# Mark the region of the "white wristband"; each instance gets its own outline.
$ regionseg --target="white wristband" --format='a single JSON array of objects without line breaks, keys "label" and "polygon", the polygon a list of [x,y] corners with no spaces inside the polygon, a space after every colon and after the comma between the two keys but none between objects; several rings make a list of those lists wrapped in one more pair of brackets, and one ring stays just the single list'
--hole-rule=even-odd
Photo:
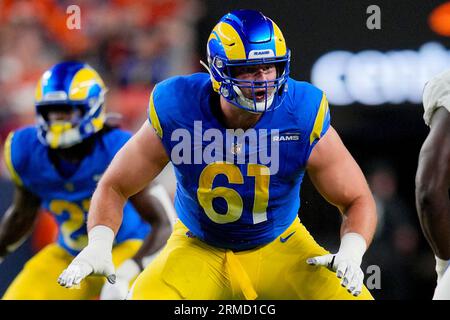
[{"label": "white wristband", "polygon": [[93,245],[101,247],[110,252],[112,249],[114,238],[115,236],[113,230],[109,227],[102,225],[97,225],[90,230],[88,234],[89,244],[89,245]]},{"label": "white wristband", "polygon": [[363,236],[357,233],[351,232],[346,234],[341,238],[341,242],[339,250],[339,254],[340,254],[356,262],[360,265],[362,261],[362,258],[367,248],[366,242]]}]

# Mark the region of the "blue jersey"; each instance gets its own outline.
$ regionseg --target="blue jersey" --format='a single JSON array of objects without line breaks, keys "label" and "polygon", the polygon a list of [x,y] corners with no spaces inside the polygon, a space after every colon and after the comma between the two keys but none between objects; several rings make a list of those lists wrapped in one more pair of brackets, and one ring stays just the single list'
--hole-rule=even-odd
[{"label": "blue jersey", "polygon": [[[91,197],[101,176],[104,172],[118,150],[124,145],[131,135],[123,130],[115,129],[97,134],[92,151],[83,159],[74,173],[68,178],[62,177],[50,159],[48,147],[41,144],[38,139],[36,127],[26,127],[10,134],[5,145],[5,154],[6,162],[15,183],[27,189],[41,199],[43,207],[52,213],[55,217],[59,228],[58,243],[71,254],[75,255],[85,247],[88,241],[86,223]],[[142,220],[132,205],[128,202],[124,208],[123,222],[116,236],[116,243],[121,243],[129,239],[143,239],[150,230],[150,226]]]},{"label": "blue jersey", "polygon": [[174,77],[158,84],[150,97],[149,110],[150,123],[161,138],[165,149],[174,165],[177,182],[175,206],[179,218],[195,236],[214,246],[236,250],[245,250],[271,242],[290,226],[297,216],[300,205],[300,187],[305,171],[306,164],[313,147],[330,126],[330,118],[327,100],[323,92],[310,84],[289,79],[287,94],[281,105],[274,110],[264,113],[252,129],[235,131],[226,128],[215,115],[212,108],[220,108],[218,101],[211,103],[211,98],[218,95],[212,89],[209,75],[200,73],[189,76]]}]

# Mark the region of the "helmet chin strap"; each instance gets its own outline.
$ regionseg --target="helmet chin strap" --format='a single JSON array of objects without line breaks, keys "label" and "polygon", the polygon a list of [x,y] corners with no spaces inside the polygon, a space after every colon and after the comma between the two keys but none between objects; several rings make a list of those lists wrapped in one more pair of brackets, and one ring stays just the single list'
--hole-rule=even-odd
[{"label": "helmet chin strap", "polygon": [[211,77],[213,77],[211,70],[207,64],[201,60],[199,61],[202,66],[207,70]]},{"label": "helmet chin strap", "polygon": [[238,86],[233,86],[233,88],[237,95],[236,100],[237,103],[249,109],[254,110],[254,112],[260,113],[265,111],[269,109],[273,102],[274,98],[274,92],[268,97],[266,101],[258,102],[256,102],[252,99],[246,98]]}]

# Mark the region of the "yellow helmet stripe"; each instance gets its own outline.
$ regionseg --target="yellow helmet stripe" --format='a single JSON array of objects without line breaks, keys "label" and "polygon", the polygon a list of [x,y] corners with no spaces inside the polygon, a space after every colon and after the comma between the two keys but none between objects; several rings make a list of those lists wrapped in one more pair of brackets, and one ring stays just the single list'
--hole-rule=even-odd
[{"label": "yellow helmet stripe", "polygon": [[329,109],[327,100],[325,94],[323,94],[319,109],[314,123],[313,129],[310,136],[310,145],[317,139],[321,137],[321,135],[323,128],[325,117]]},{"label": "yellow helmet stripe", "polygon": [[75,74],[72,80],[69,91],[69,99],[74,100],[85,100],[88,96],[90,87],[97,82],[104,90],[105,86],[102,80],[95,70],[88,68],[82,68]]},{"label": "yellow helmet stripe", "polygon": [[[213,88],[215,92],[219,92],[219,89],[221,84],[218,82],[211,76],[211,80]],[[217,35],[215,29],[216,31],[216,27],[211,33],[208,39],[208,43],[213,39],[220,41],[220,40]]]},{"label": "yellow helmet stripe", "polygon": [[42,76],[38,81],[38,82],[35,89],[35,102],[40,102],[42,100],[43,96],[42,80]]},{"label": "yellow helmet stripe", "polygon": [[211,33],[209,37],[207,42],[209,43],[210,40],[215,39],[219,41],[221,40],[219,39],[218,38],[215,32],[216,27]]},{"label": "yellow helmet stripe", "polygon": [[94,127],[95,131],[96,132],[100,131],[104,126],[105,116],[105,112],[103,108],[101,112],[98,116],[98,117],[92,119],[91,122]]},{"label": "yellow helmet stripe", "polygon": [[10,173],[12,179],[15,184],[19,186],[23,186],[23,183],[20,177],[16,171],[13,165],[11,153],[11,148],[14,132],[11,132],[8,136],[5,142],[4,151],[4,156],[6,165]]},{"label": "yellow helmet stripe", "polygon": [[219,22],[213,30],[219,38],[223,46],[226,55],[229,60],[238,60],[247,59],[245,49],[243,42],[238,33],[229,23]]},{"label": "yellow helmet stripe", "polygon": [[157,134],[161,139],[163,136],[163,132],[155,107],[153,97],[154,90],[153,90],[150,97],[149,106],[149,114],[151,123]]},{"label": "yellow helmet stripe", "polygon": [[287,49],[285,40],[283,35],[281,31],[277,25],[272,21],[273,28],[274,32],[275,50],[276,50],[275,55],[278,56],[282,56],[286,55]]}]

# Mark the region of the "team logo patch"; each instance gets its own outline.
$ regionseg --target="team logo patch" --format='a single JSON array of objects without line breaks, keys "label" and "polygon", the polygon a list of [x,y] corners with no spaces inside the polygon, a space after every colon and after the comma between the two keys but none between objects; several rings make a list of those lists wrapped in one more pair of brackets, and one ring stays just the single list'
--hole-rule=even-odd
[{"label": "team logo patch", "polygon": [[249,54],[248,59],[263,58],[271,57],[275,57],[273,50],[269,49],[265,50],[253,50],[249,52]]},{"label": "team logo patch", "polygon": [[291,132],[292,133],[288,132],[286,133],[282,133],[276,136],[274,136],[272,137],[272,141],[280,142],[291,141],[299,141],[300,139],[300,135],[299,133]]},{"label": "team logo patch", "polygon": [[235,155],[241,154],[242,150],[242,144],[238,143],[233,143],[231,147],[231,153]]},{"label": "team logo patch", "polygon": [[291,233],[287,236],[283,238],[284,237],[280,237],[280,242],[284,243],[288,241],[290,237],[292,237],[295,233],[297,231],[295,231]]},{"label": "team logo patch", "polygon": [[187,231],[186,234],[187,237],[190,238],[195,238],[195,236],[191,231]]}]

